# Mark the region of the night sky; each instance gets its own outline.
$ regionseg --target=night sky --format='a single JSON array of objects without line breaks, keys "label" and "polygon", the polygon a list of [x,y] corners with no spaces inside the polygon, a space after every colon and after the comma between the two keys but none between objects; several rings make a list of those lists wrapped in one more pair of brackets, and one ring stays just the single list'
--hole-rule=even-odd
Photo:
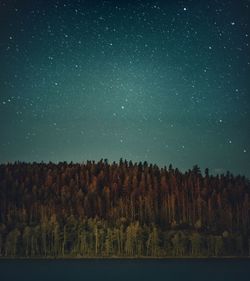
[{"label": "night sky", "polygon": [[203,169],[207,166],[212,173],[224,173],[228,170],[236,174],[250,175],[250,74],[249,27],[250,1],[237,0],[199,1],[74,1],[23,1],[5,0],[0,3],[0,162],[27,161],[75,161],[98,160],[106,158],[111,162],[121,158],[134,161],[145,161],[162,166],[171,164],[183,171],[197,164]]}]

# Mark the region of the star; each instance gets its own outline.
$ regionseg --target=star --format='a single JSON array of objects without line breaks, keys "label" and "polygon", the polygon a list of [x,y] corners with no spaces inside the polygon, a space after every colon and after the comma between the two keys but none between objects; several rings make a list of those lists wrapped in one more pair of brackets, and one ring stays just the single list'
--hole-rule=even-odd
[{"label": "star", "polygon": [[[249,148],[245,143],[249,137],[249,113],[250,103],[248,95],[250,88],[248,81],[250,76],[249,43],[249,24],[248,17],[250,6],[240,1],[217,1],[216,6],[206,2],[203,8],[199,5],[190,5],[185,1],[141,1],[126,0],[126,4],[117,3],[111,6],[111,1],[102,1],[98,4],[94,1],[50,1],[51,5],[30,0],[29,10],[21,1],[17,6],[10,1],[5,1],[1,8],[5,14],[0,30],[1,45],[0,60],[2,66],[0,84],[1,91],[0,108],[0,162],[20,160],[33,161],[32,155],[27,153],[27,143],[23,142],[26,132],[33,132],[35,127],[39,134],[29,136],[30,150],[35,149],[38,159],[49,161],[54,159],[79,161],[96,160],[104,154],[112,161],[121,157],[131,160],[143,160],[146,153],[148,162],[164,165],[171,161],[184,170],[189,168],[195,162],[203,168],[207,166],[212,170],[219,166],[224,170],[250,175],[246,162]],[[12,146],[1,150],[2,144],[12,140]],[[13,143],[13,133],[20,141]],[[51,158],[50,150],[56,152]],[[32,145],[30,139],[37,139]],[[145,152],[149,147],[150,153]]]}]

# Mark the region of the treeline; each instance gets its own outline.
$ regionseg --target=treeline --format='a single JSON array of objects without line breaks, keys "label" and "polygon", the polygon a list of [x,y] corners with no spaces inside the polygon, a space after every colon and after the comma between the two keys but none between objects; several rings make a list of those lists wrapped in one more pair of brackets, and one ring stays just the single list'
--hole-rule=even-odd
[{"label": "treeline", "polygon": [[231,174],[212,176],[206,168],[204,177],[198,166],[194,166],[192,170],[182,173],[171,166],[162,168],[145,163],[133,163],[122,160],[118,163],[109,164],[107,160],[77,164],[64,162],[59,164],[47,163],[19,163],[0,165],[0,256],[5,257],[15,256],[26,257],[82,257],[101,256],[105,257],[116,256],[122,257],[159,256],[243,256],[250,255],[250,202],[249,198],[250,188],[250,183],[245,177],[239,176],[235,177]]}]

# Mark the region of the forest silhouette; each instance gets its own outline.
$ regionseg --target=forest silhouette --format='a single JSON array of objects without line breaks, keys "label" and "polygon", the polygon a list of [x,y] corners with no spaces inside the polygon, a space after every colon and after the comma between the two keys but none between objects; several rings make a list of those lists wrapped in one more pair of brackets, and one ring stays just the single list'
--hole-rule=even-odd
[{"label": "forest silhouette", "polygon": [[197,164],[193,169],[183,173],[171,166],[162,168],[146,163],[134,163],[121,159],[119,163],[110,163],[105,159],[98,162],[90,161],[80,164],[62,162],[57,164],[51,163],[26,163],[0,164],[0,257],[43,257],[47,258],[60,257],[74,257],[78,258],[97,257],[210,257],[229,256],[250,256],[250,231],[249,202],[250,185],[249,180],[243,176],[234,176],[228,172],[224,175],[210,175],[207,168],[203,176]]}]

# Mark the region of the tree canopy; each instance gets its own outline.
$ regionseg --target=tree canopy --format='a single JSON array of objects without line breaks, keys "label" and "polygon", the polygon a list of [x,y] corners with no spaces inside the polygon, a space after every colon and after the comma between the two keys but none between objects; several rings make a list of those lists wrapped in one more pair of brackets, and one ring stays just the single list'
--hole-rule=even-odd
[{"label": "tree canopy", "polygon": [[230,255],[239,256],[249,255],[250,251],[250,202],[249,198],[250,186],[249,180],[242,176],[235,176],[231,174],[212,176],[206,168],[204,176],[196,164],[193,169],[183,173],[171,166],[162,168],[146,163],[134,163],[121,159],[119,163],[108,163],[107,159],[98,162],[90,161],[81,164],[67,163],[24,163],[4,164],[0,165],[0,256],[45,257],[88,257],[92,256],[117,257],[136,257],[149,256],[153,257],[176,256],[226,256]]}]

